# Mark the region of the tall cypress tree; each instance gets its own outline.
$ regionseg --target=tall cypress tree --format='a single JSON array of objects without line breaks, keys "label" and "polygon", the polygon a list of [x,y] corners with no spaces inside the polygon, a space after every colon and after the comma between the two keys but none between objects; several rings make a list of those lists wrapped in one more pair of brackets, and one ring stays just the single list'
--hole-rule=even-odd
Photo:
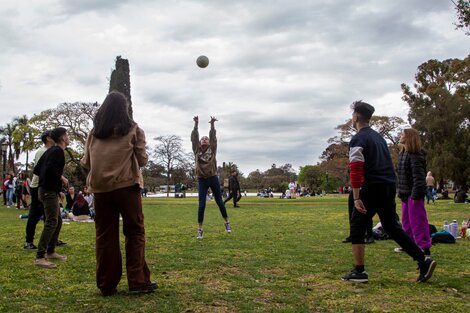
[{"label": "tall cypress tree", "polygon": [[129,63],[127,59],[120,58],[122,57],[117,55],[115,63],[115,68],[112,72],[111,75],[109,91],[110,92],[114,90],[118,91],[122,93],[127,97],[129,104],[129,114],[132,119],[133,115],[132,104],[131,98],[130,89],[130,72]]}]

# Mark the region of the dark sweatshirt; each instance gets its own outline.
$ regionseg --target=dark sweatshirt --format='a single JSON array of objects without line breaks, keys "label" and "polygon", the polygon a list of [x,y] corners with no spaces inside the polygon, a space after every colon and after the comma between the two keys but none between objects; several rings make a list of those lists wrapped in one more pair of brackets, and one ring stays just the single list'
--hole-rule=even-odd
[{"label": "dark sweatshirt", "polygon": [[51,191],[56,191],[58,194],[62,189],[62,183],[61,179],[63,172],[65,161],[64,150],[57,146],[53,146],[46,151],[42,156],[38,162],[34,169],[34,174],[39,175],[39,187]]},{"label": "dark sweatshirt", "polygon": [[217,171],[217,160],[216,162],[217,144],[216,131],[212,123],[211,128],[209,135],[209,146],[205,149],[202,148],[199,139],[198,127],[194,127],[194,128],[191,134],[192,147],[195,158],[195,173],[198,178],[208,178],[216,175]]}]

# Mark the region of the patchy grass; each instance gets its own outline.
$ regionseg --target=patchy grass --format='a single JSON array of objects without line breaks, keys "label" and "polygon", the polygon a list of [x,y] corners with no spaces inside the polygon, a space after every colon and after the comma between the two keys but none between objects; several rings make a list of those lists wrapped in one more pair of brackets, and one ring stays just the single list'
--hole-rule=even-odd
[{"label": "patchy grass", "polygon": [[[196,241],[197,199],[144,199],[147,246],[147,259],[153,278],[161,287],[152,295],[131,295],[127,293],[126,276],[121,280],[116,297],[101,298],[95,285],[94,223],[73,223],[64,225],[60,238],[70,244],[57,250],[70,258],[53,271],[33,267],[34,253],[22,251],[26,221],[18,219],[20,211],[0,207],[0,254],[0,312],[409,312],[470,312],[470,241],[459,239],[455,245],[434,245],[432,252],[439,265],[429,283],[416,284],[416,265],[406,254],[393,253],[394,241],[382,241],[366,247],[366,265],[371,281],[367,284],[352,284],[341,282],[340,277],[351,269],[352,259],[349,245],[340,243],[348,234],[347,196],[329,196],[288,200],[274,199],[242,198],[240,210],[228,207],[233,233],[226,234],[217,208],[213,202],[209,202],[206,212],[204,241]],[[427,205],[430,222],[441,229],[443,221],[456,219],[460,222],[470,216],[470,205],[439,201],[434,205]],[[43,229],[39,223],[37,234]]]}]

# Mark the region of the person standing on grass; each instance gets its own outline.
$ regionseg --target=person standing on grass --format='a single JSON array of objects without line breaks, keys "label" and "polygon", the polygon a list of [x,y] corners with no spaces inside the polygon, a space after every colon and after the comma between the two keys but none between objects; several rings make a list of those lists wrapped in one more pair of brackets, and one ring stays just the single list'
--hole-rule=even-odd
[{"label": "person standing on grass", "polygon": [[217,152],[217,143],[216,132],[214,124],[217,120],[216,118],[211,116],[209,123],[212,125],[209,133],[209,137],[204,136],[199,139],[198,124],[199,120],[198,116],[193,117],[194,123],[194,128],[191,134],[192,149],[195,156],[195,172],[198,179],[198,196],[199,200],[198,211],[198,228],[197,239],[203,239],[203,229],[204,213],[206,205],[206,199],[209,187],[211,189],[215,200],[223,217],[225,229],[227,233],[231,233],[231,228],[225,206],[221,196],[220,183],[218,177],[216,176],[217,168],[216,154]]},{"label": "person standing on grass", "polygon": [[[429,232],[429,226],[424,201],[426,193],[426,156],[422,148],[419,132],[415,129],[411,128],[403,129],[400,139],[401,149],[399,156],[397,169],[398,177],[398,195],[402,203],[402,222],[403,228],[410,238],[414,239],[416,243],[424,252],[426,256],[430,256],[430,248],[432,244]],[[394,251],[401,252],[401,248],[396,248]]]},{"label": "person standing on grass", "polygon": [[38,191],[39,199],[42,203],[44,208],[45,224],[40,238],[36,255],[35,265],[44,268],[55,268],[56,264],[50,262],[51,259],[66,260],[67,257],[56,253],[55,248],[62,225],[62,220],[60,216],[59,197],[63,185],[68,186],[68,180],[63,175],[65,160],[64,151],[69,144],[69,139],[66,128],[58,127],[51,131],[50,136],[56,145],[46,150],[34,168],[34,174],[39,175]]},{"label": "person standing on grass", "polygon": [[426,185],[426,192],[427,204],[429,204],[429,201],[432,200],[433,204],[435,203],[434,192],[435,184],[435,180],[433,176],[431,171],[428,171],[427,175],[425,179]]},{"label": "person standing on grass", "polygon": [[233,198],[233,206],[236,208],[240,207],[237,204],[241,198],[240,185],[237,178],[238,176],[238,171],[236,170],[232,170],[231,175],[229,179],[228,187],[229,191],[229,195],[224,202],[224,204],[228,202],[229,200]]},{"label": "person standing on grass", "polygon": [[128,285],[130,293],[149,293],[159,288],[155,282],[150,281],[150,272],[145,259],[145,229],[140,190],[143,185],[143,180],[140,168],[146,165],[148,158],[146,147],[145,133],[128,114],[128,102],[125,95],[116,91],[111,91],[107,96],[93,119],[93,128],[87,139],[84,156],[81,162],[85,168],[89,170],[87,178],[88,192],[93,193],[94,198],[96,240],[96,280],[102,296],[112,296],[117,292],[116,288],[122,278],[122,260],[119,235],[120,215],[123,221],[123,231],[125,238],[126,264]]},{"label": "person standing on grass", "polygon": [[[30,187],[31,203],[28,216],[28,220],[26,226],[26,241],[23,248],[26,250],[35,250],[38,248],[33,244],[35,232],[37,224],[43,215],[44,213],[44,208],[42,202],[38,199],[39,176],[34,174],[33,175]],[[42,156],[50,147],[54,146],[54,142],[50,136],[50,131],[44,131],[41,135],[41,140],[44,144],[44,146],[39,148],[35,155],[34,160],[34,164],[38,164],[39,161]]]},{"label": "person standing on grass", "polygon": [[368,275],[365,269],[364,257],[365,253],[364,236],[366,229],[367,222],[377,213],[384,229],[399,246],[418,263],[420,273],[416,282],[425,282],[431,277],[436,266],[436,262],[430,258],[426,258],[423,252],[405,232],[396,218],[396,205],[395,201],[396,191],[396,178],[390,153],[383,137],[369,126],[370,119],[375,110],[370,104],[360,101],[356,101],[351,105],[352,111],[352,125],[357,131],[349,143],[349,156],[350,180],[353,191],[354,208],[350,223],[350,233],[355,266],[351,272],[342,277],[343,281],[362,282],[368,282]]}]

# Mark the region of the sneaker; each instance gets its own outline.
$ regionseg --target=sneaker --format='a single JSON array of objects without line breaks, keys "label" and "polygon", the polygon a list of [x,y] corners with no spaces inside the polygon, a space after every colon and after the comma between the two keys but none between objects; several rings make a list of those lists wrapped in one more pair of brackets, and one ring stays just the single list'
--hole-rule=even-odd
[{"label": "sneaker", "polygon": [[352,241],[350,236],[348,237],[343,240],[342,239],[342,243],[350,243]]},{"label": "sneaker", "polygon": [[224,223],[225,229],[227,233],[231,233],[232,229],[231,228],[230,223]]},{"label": "sneaker", "polygon": [[198,229],[197,235],[197,239],[200,240],[204,239],[203,238],[203,229]]},{"label": "sneaker", "polygon": [[34,261],[34,265],[39,267],[46,268],[50,269],[58,267],[57,266],[57,265],[48,261],[44,258],[39,258],[41,259],[37,259]]},{"label": "sneaker", "polygon": [[374,237],[370,236],[372,237],[369,237],[365,238],[364,243],[367,244],[371,244],[375,243],[375,241]]},{"label": "sneaker", "polygon": [[35,250],[38,248],[31,242],[26,242],[23,247],[24,250]]},{"label": "sneaker", "polygon": [[400,247],[397,248],[396,249],[395,247],[394,252],[399,253],[404,252],[402,248]]},{"label": "sneaker", "polygon": [[426,258],[423,264],[419,265],[420,274],[418,278],[417,277],[417,282],[424,282],[430,279],[437,264],[437,262],[432,259],[429,257],[430,258]]},{"label": "sneaker", "polygon": [[367,283],[368,281],[368,273],[364,271],[364,272],[361,273],[356,270],[356,268],[354,268],[351,272],[342,277],[343,282],[344,281],[348,281],[362,283]]},{"label": "sneaker", "polygon": [[60,240],[58,240],[56,244],[56,246],[63,246],[68,244]]},{"label": "sneaker", "polygon": [[157,283],[155,282],[150,282],[145,286],[141,287],[137,287],[129,288],[130,293],[151,293],[155,291],[158,287]]},{"label": "sneaker", "polygon": [[52,259],[63,260],[67,260],[67,256],[61,255],[55,252],[51,253],[47,253],[46,256],[47,259]]}]

